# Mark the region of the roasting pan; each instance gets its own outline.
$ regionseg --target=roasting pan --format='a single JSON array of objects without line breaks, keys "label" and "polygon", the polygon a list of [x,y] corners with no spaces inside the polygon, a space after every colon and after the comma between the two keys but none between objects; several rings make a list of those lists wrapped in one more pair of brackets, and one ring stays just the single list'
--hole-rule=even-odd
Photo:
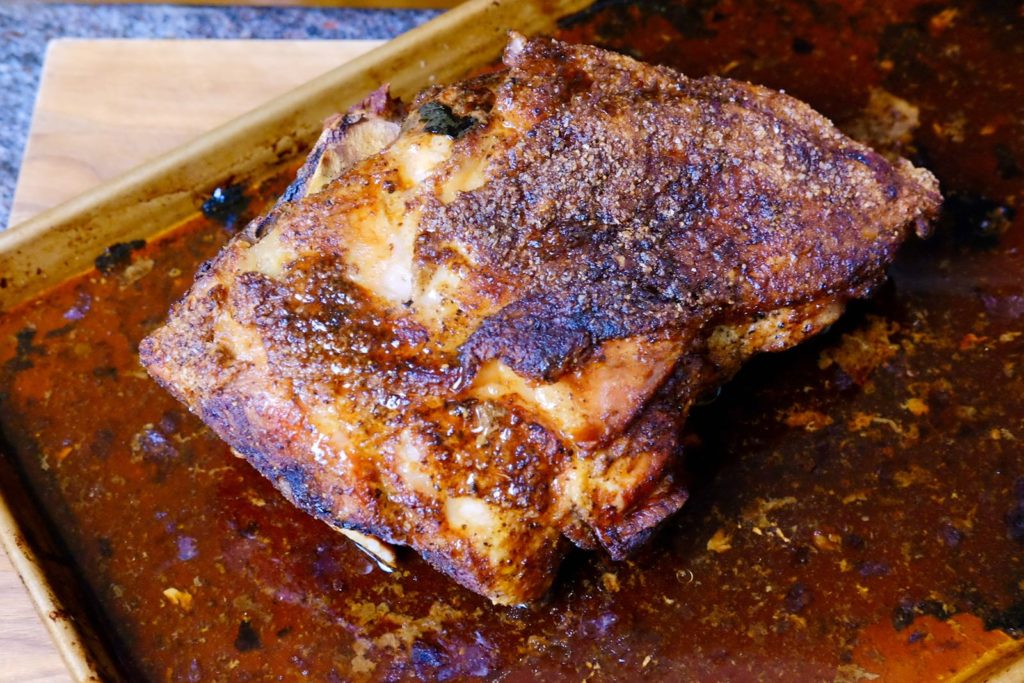
[{"label": "roasting pan", "polygon": [[[717,21],[727,21],[728,8],[712,3],[643,3],[646,18],[622,8],[627,3],[578,0],[472,0],[365,55],[170,153],[0,234],[0,314],[93,267],[96,257],[112,244],[152,239],[196,215],[217,187],[246,185],[295,164],[316,137],[323,118],[354,103],[385,81],[397,95],[408,96],[429,83],[446,82],[496,60],[510,28],[528,34],[549,33],[559,29],[571,36],[576,27],[606,9],[646,30],[642,48],[617,47],[648,57],[673,37],[666,25],[692,25],[695,39]],[[76,680],[121,680],[131,675],[123,666],[127,656],[109,636],[109,616],[101,613],[46,509],[27,488],[13,457],[0,459],[0,538],[73,676]],[[970,664],[961,659],[945,673],[949,680],[1010,681],[1024,680],[1024,663],[1019,642],[1008,639],[974,646]],[[951,619],[950,651],[965,645],[957,639],[964,628],[953,613],[907,603],[894,612],[895,625],[899,616]],[[860,660],[839,667],[843,680],[872,680],[877,676]],[[957,15],[933,10],[919,21],[933,32],[955,22]],[[726,552],[738,531],[728,529],[708,540],[708,547]],[[813,35],[792,40],[794,53],[842,48],[813,44]],[[634,676],[657,679],[657,657],[646,657]],[[802,18],[809,25],[828,25],[836,19],[812,2],[816,15]],[[716,64],[718,73],[728,74],[737,67],[729,60],[718,61],[697,53],[692,59]],[[828,552],[831,545],[864,541],[825,534],[817,551]],[[599,27],[591,36],[616,47],[611,22]],[[856,568],[867,583],[885,569],[870,562]],[[792,419],[808,432],[817,431],[813,419],[794,413]],[[608,593],[618,592],[618,579],[597,574]],[[787,502],[780,498],[760,509],[761,517]],[[800,607],[803,594],[798,590],[785,598]],[[604,674],[598,665],[587,673],[599,680]],[[683,566],[680,576],[692,582],[694,573]],[[971,201],[988,201],[969,197],[956,200],[972,209]],[[431,651],[412,653],[430,664]],[[721,653],[706,653],[710,659],[726,657]],[[900,630],[903,639],[918,631]],[[992,216],[998,207],[994,203],[985,215]],[[793,624],[803,619],[795,609]],[[784,538],[782,527],[770,527]]]}]

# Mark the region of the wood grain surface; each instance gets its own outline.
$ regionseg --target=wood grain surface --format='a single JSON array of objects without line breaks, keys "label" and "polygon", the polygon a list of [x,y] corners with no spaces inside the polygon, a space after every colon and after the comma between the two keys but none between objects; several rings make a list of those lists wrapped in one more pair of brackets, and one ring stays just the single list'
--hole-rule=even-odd
[{"label": "wood grain surface", "polygon": [[13,225],[153,157],[380,44],[376,41],[205,41],[73,40],[52,41],[48,50],[34,116],[8,223]]},{"label": "wood grain surface", "polygon": [[[57,204],[238,115],[374,47],[379,41],[209,41],[59,40],[51,43],[45,62],[32,125],[15,193],[10,226]],[[70,681],[70,677],[7,557],[0,550],[0,683]]]}]

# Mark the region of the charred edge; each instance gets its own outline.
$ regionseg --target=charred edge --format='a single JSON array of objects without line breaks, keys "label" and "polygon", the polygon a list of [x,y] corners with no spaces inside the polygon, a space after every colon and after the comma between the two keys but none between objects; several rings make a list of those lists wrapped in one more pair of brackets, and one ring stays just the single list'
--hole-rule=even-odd
[{"label": "charred edge", "polygon": [[437,135],[445,135],[457,139],[463,136],[479,122],[471,116],[457,116],[450,107],[435,101],[425,103],[420,109],[419,113],[421,122],[425,124],[425,130],[429,133]]},{"label": "charred edge", "polygon": [[329,502],[317,489],[316,483],[303,466],[289,463],[274,470],[273,480],[278,487],[287,487],[290,497],[296,505],[324,521],[332,522],[334,520]]},{"label": "charred edge", "polygon": [[989,630],[1000,630],[1014,638],[1019,638],[1024,637],[1024,600],[1019,600],[1005,609],[987,617],[984,622],[985,628]]},{"label": "charred edge", "polygon": [[575,27],[583,24],[589,21],[601,12],[607,9],[618,6],[634,4],[636,0],[595,0],[591,5],[576,13],[558,19],[557,24],[558,28],[563,30]]},{"label": "charred edge", "polygon": [[220,223],[230,230],[233,230],[239,219],[248,207],[250,200],[241,185],[235,184],[225,188],[217,187],[213,192],[210,198],[202,204],[202,212],[204,216]]},{"label": "charred edge", "polygon": [[5,373],[13,373],[32,368],[34,364],[31,357],[45,355],[45,347],[34,344],[37,332],[34,327],[25,327],[15,333],[16,345],[14,357],[9,359],[3,366]]},{"label": "charred edge", "polygon": [[894,608],[891,618],[895,630],[901,631],[908,627],[919,616],[931,616],[942,621],[946,621],[956,613],[956,609],[938,600],[923,600],[915,602],[906,598]]},{"label": "charred edge", "polygon": [[685,503],[688,497],[686,490],[669,483],[670,488],[668,492],[647,503],[625,515],[619,523],[611,527],[598,529],[597,532],[602,544],[614,560],[621,561],[626,559],[641,547],[664,526],[665,522],[673,516]]},{"label": "charred edge", "polygon": [[946,219],[951,225],[954,238],[957,242],[974,248],[987,249],[996,247],[1002,236],[1009,230],[1016,215],[1015,208],[978,194],[961,192],[947,194],[943,208]]},{"label": "charred edge", "polygon": [[329,522],[333,520],[329,502],[317,489],[316,483],[302,466],[294,463],[280,461],[253,442],[253,437],[258,431],[251,423],[242,402],[232,395],[224,395],[205,402],[201,407],[201,418],[217,432],[219,436],[237,450],[258,471],[275,484],[293,504],[319,519]]},{"label": "charred edge", "polygon": [[128,265],[131,261],[131,256],[132,252],[142,249],[146,244],[145,240],[134,240],[129,242],[115,243],[107,247],[100,255],[95,258],[94,263],[96,269],[104,275],[108,275],[118,268]]},{"label": "charred edge", "polygon": [[249,620],[242,620],[239,624],[237,635],[234,644],[235,648],[240,652],[248,652],[253,650],[262,649],[262,644],[259,634],[253,627]]}]

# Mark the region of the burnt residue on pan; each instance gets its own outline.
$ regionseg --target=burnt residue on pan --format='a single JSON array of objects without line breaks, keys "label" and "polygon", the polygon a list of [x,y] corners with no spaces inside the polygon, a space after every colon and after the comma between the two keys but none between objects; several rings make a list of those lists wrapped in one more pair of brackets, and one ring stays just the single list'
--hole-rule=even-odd
[{"label": "burnt residue on pan", "polygon": [[[126,646],[124,656],[154,679],[193,680],[308,676],[312,680],[494,679],[665,680],[921,680],[962,669],[988,649],[1007,646],[1024,631],[1024,341],[1024,277],[1022,213],[1024,20],[1015,2],[701,2],[605,2],[563,26],[562,37],[604,45],[696,75],[716,73],[784,89],[832,117],[843,129],[881,149],[908,156],[937,173],[949,200],[934,237],[904,249],[879,295],[856,306],[824,337],[782,356],[762,357],[690,419],[686,444],[693,496],[679,516],[640,554],[623,564],[585,553],[572,556],[548,600],[530,607],[499,609],[437,575],[411,554],[402,554],[398,571],[387,575],[350,543],[300,512],[145,376],[137,364],[136,346],[190,283],[193,271],[229,237],[215,218],[199,217],[167,237],[129,252],[114,268],[72,281],[0,322],[0,423],[22,466]],[[243,190],[247,214],[263,210],[288,182],[283,178]]]}]

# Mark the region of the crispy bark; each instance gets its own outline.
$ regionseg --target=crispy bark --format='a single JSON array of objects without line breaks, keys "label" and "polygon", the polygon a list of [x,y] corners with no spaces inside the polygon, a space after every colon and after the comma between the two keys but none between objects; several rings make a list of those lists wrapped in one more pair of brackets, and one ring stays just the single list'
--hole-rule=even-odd
[{"label": "crispy bark", "polygon": [[328,127],[296,182],[269,214],[249,227],[200,272],[192,289],[172,310],[168,323],[143,342],[140,356],[149,371],[300,507],[331,524],[411,547],[463,585],[505,605],[536,599],[548,589],[569,540],[623,558],[686,501],[685,485],[679,478],[679,431],[695,398],[730,377],[750,354],[787,348],[833,323],[848,300],[869,294],[909,232],[924,233],[941,200],[933,176],[901,159],[893,163],[846,137],[807,105],[765,88],[718,78],[693,79],[591,47],[512,37],[502,71],[420,94],[408,115],[382,91]]}]

